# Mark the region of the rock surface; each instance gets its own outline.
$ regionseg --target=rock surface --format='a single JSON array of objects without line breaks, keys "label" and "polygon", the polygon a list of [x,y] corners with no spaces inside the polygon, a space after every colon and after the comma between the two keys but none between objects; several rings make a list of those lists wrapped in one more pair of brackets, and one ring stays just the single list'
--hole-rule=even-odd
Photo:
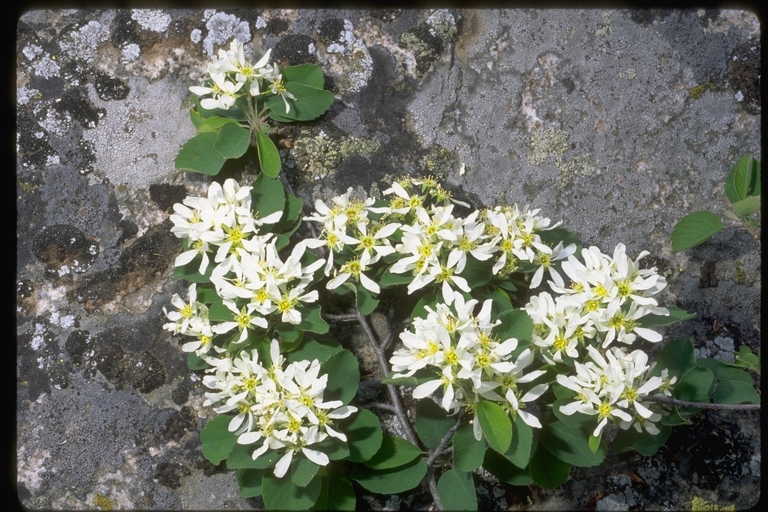
[{"label": "rock surface", "polygon": [[[19,502],[27,508],[229,509],[264,508],[260,500],[241,498],[233,474],[210,464],[200,453],[200,431],[213,412],[204,407],[200,375],[190,372],[178,341],[162,328],[172,293],[185,293],[186,286],[172,277],[173,259],[181,248],[167,221],[172,204],[207,187],[207,177],[176,172],[173,161],[181,145],[195,133],[188,116],[189,87],[203,78],[208,57],[235,37],[250,43],[256,57],[271,47],[282,63],[319,63],[337,100],[320,121],[285,128],[279,140],[286,178],[306,203],[354,188],[372,192],[403,174],[432,174],[471,205],[530,204],[607,253],[621,241],[632,255],[646,249],[670,283],[664,303],[698,312],[698,318],[668,329],[667,337],[690,337],[703,356],[727,359],[742,345],[759,348],[761,275],[759,245],[743,231],[726,230],[699,248],[673,255],[668,237],[677,219],[699,209],[722,212],[726,205],[723,181],[731,165],[745,153],[761,158],[760,27],[755,14],[736,10],[200,10],[65,9],[27,11],[17,23],[17,254],[17,474]],[[612,454],[601,467],[575,470],[560,489],[512,488],[481,472],[476,475],[481,510],[690,509],[695,502],[749,508],[760,498],[760,414],[708,413],[675,433],[658,455]],[[396,497],[360,496],[357,504],[375,509],[429,508],[429,495],[420,489]],[[228,172],[244,181],[255,173],[254,162]],[[360,386],[369,394],[377,382]]]}]

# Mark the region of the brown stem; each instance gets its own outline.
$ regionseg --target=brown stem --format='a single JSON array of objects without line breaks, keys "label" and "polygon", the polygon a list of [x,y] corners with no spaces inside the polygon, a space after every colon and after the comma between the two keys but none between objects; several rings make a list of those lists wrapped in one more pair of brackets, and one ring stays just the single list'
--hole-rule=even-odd
[{"label": "brown stem", "polygon": [[657,396],[652,396],[650,397],[643,397],[643,400],[677,406],[684,407],[691,407],[703,409],[734,410],[760,410],[760,404],[726,404],[708,403],[690,402],[667,397]]}]

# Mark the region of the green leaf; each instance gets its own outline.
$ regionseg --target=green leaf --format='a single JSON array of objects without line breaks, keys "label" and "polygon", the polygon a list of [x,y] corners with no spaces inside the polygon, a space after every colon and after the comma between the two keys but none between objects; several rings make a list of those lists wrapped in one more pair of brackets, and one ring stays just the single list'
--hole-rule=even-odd
[{"label": "green leaf", "polygon": [[259,131],[257,134],[257,147],[260,165],[262,172],[269,177],[274,178],[279,174],[281,166],[281,160],[277,148],[269,136]]},{"label": "green leaf", "polygon": [[759,185],[760,181],[760,163],[750,155],[746,155],[733,165],[725,180],[725,191],[729,201],[733,204],[744,199],[753,194],[760,195]]},{"label": "green leaf", "polygon": [[375,310],[379,303],[379,300],[373,297],[369,291],[362,286],[356,286],[355,288],[357,309],[364,315],[369,315]]},{"label": "green leaf", "polygon": [[379,451],[383,438],[383,434],[380,423],[375,414],[365,409],[361,409],[351,417],[339,421],[340,430],[346,434],[348,446],[350,453],[347,459],[352,462],[364,462],[368,460]]},{"label": "green leaf", "polygon": [[646,328],[665,326],[678,322],[696,318],[698,313],[689,313],[683,309],[672,307],[668,307],[669,315],[656,315],[654,314],[646,315],[638,319],[638,326]]},{"label": "green leaf", "polygon": [[320,476],[315,478],[307,485],[302,487],[295,484],[287,475],[282,478],[275,477],[271,471],[265,473],[262,482],[262,493],[263,499],[266,509],[271,510],[306,510],[314,505],[319,496],[322,484]]},{"label": "green leaf", "polygon": [[662,447],[672,432],[672,428],[666,425],[656,424],[660,434],[654,435],[644,432],[637,432],[633,427],[626,430],[619,430],[612,447],[613,451],[617,453],[634,450],[644,456],[652,456]]},{"label": "green leaf", "polygon": [[544,445],[552,454],[571,465],[579,467],[590,467],[600,464],[604,459],[607,453],[604,442],[602,442],[595,453],[590,449],[588,440],[591,435],[590,429],[579,428],[555,418],[547,422],[542,421],[543,427],[540,433],[540,445]]},{"label": "green leaf", "polygon": [[383,494],[394,494],[410,490],[418,486],[428,470],[426,461],[420,457],[406,464],[392,468],[380,470],[372,469],[363,465],[356,464],[353,469],[351,474],[351,478],[356,481],[364,488],[372,492]]},{"label": "green leaf", "polygon": [[397,274],[390,272],[391,266],[384,271],[379,281],[380,288],[388,288],[399,285],[406,285],[412,282],[414,276],[409,272],[401,274]]},{"label": "green leaf", "polygon": [[533,323],[531,317],[523,310],[519,309],[505,310],[499,315],[500,325],[496,326],[493,331],[502,341],[511,338],[516,338],[518,341],[518,348],[527,346],[527,343],[531,340],[533,328]]},{"label": "green leaf", "polygon": [[176,169],[203,173],[210,175],[217,175],[226,160],[215,148],[215,144],[218,139],[218,134],[211,132],[204,132],[196,135],[184,144],[175,159],[175,165]]},{"label": "green leaf", "polygon": [[737,368],[729,364],[710,358],[701,358],[697,360],[697,366],[707,368],[712,371],[715,379],[719,381],[736,381],[741,382],[749,386],[752,386],[753,380],[749,373],[743,370]]},{"label": "green leaf", "polygon": [[318,65],[307,63],[304,64],[286,67],[282,69],[283,79],[287,82],[301,83],[308,86],[319,89],[322,89],[324,85],[324,79],[322,70]]},{"label": "green leaf", "polygon": [[536,484],[543,488],[548,489],[554,488],[563,484],[567,479],[570,472],[571,466],[554,455],[540,444],[532,458],[529,467],[530,475]]},{"label": "green leaf", "polygon": [[[197,255],[187,264],[179,267],[175,267],[173,275],[175,279],[181,279],[196,283],[206,283],[210,282],[210,277],[215,266],[209,264],[204,274],[200,274],[199,271],[202,255]],[[205,302],[199,299],[197,299],[201,302]]]},{"label": "green leaf", "polygon": [[419,437],[426,447],[432,450],[436,449],[442,439],[456,422],[455,417],[448,415],[446,411],[431,399],[422,399],[416,405],[416,416],[414,420],[414,425]]},{"label": "green leaf", "polygon": [[292,459],[291,464],[285,477],[290,477],[294,484],[300,487],[304,487],[307,486],[317,473],[319,466],[305,457],[303,454],[296,454]]},{"label": "green leaf", "polygon": [[533,481],[528,467],[521,469],[514,465],[506,458],[492,449],[487,449],[483,463],[483,468],[502,481],[513,485],[522,486],[530,485]]},{"label": "green leaf", "polygon": [[518,416],[512,423],[513,431],[512,440],[509,449],[503,455],[515,465],[522,469],[528,466],[530,460],[533,443],[533,429],[528,425]]},{"label": "green leaf", "polygon": [[590,436],[588,440],[588,445],[592,453],[596,453],[598,448],[599,448],[602,438],[602,430],[598,436],[590,435]]},{"label": "green leaf", "polygon": [[290,106],[290,111],[286,111],[285,103],[282,96],[278,95],[274,95],[267,98],[265,104],[270,110],[268,115],[273,118],[277,117],[280,122],[286,119],[298,121],[309,121],[317,118],[324,114],[334,101],[334,96],[331,92],[321,89],[313,87],[297,82],[286,82],[285,87],[297,100],[287,99]]},{"label": "green leaf", "polygon": [[218,138],[215,144],[216,150],[226,159],[238,158],[244,154],[249,147],[250,139],[250,130],[236,123],[228,123],[221,127]]},{"label": "green leaf", "polygon": [[270,450],[254,460],[252,457],[253,452],[259,447],[254,444],[246,445],[236,444],[228,456],[226,465],[228,469],[265,469],[273,467],[282,455],[274,451]]},{"label": "green leaf", "polygon": [[560,227],[554,227],[556,228],[545,230],[540,230],[536,232],[544,243],[553,248],[562,240],[564,248],[568,246],[572,243],[576,244],[576,249],[575,254],[580,255],[582,247],[581,241],[575,233],[571,232],[564,228]]},{"label": "green leaf", "polygon": [[657,364],[651,374],[657,376],[661,374],[662,369],[666,368],[669,372],[669,377],[677,377],[679,380],[683,375],[696,366],[696,360],[694,352],[694,347],[689,339],[677,339],[667,342],[657,356]]},{"label": "green leaf", "polygon": [[323,397],[324,401],[341,400],[346,406],[356,395],[360,379],[359,364],[356,356],[347,350],[342,350],[333,354],[325,361],[321,365],[321,374],[324,373],[328,374],[327,385]]},{"label": "green leaf", "polygon": [[707,211],[698,211],[685,216],[674,226],[671,237],[673,252],[677,252],[694,247],[702,243],[718,232],[724,227],[721,219],[716,215]]},{"label": "green leaf", "polygon": [[319,340],[309,339],[304,341],[300,347],[286,354],[285,358],[288,363],[303,360],[310,360],[318,359],[321,363],[327,360],[330,356],[344,349],[338,343],[332,340]]},{"label": "green leaf", "polygon": [[321,490],[317,500],[310,510],[331,510],[354,511],[356,507],[356,497],[354,489],[351,482],[345,473],[332,464],[324,468],[326,474],[321,475]]},{"label": "green leaf", "polygon": [[489,446],[500,453],[505,453],[510,447],[512,435],[512,426],[509,417],[504,409],[498,405],[494,403],[486,401],[479,401],[476,406],[476,420],[480,421],[483,434],[488,442]]},{"label": "green leaf", "polygon": [[463,423],[456,431],[453,438],[453,462],[456,469],[463,471],[473,471],[482,465],[487,447],[487,443],[483,437],[480,441],[475,440],[472,425],[468,423]]},{"label": "green leaf", "polygon": [[387,434],[383,434],[382,442],[378,451],[371,458],[363,463],[367,467],[376,470],[381,470],[395,468],[411,462],[422,454],[420,449],[405,439]]},{"label": "green leaf", "polygon": [[477,510],[478,507],[474,482],[470,473],[450,469],[443,474],[438,482],[438,494],[445,510]]},{"label": "green leaf", "polygon": [[723,381],[718,384],[713,395],[713,402],[723,404],[736,404],[747,403],[760,404],[760,396],[751,384],[747,384],[739,381]]},{"label": "green leaf", "polygon": [[189,352],[187,358],[187,364],[190,370],[201,370],[206,369],[212,367],[208,363],[198,356],[193,352]]},{"label": "green leaf", "polygon": [[474,258],[471,254],[467,254],[467,259],[465,267],[459,275],[460,276],[465,278],[470,288],[474,289],[485,285],[492,279],[493,275],[491,271],[493,265],[488,261],[481,261]]},{"label": "green leaf", "polygon": [[260,496],[262,492],[262,480],[264,473],[264,469],[238,469],[236,472],[236,477],[242,497],[248,498]]},{"label": "green leaf", "polygon": [[747,217],[761,210],[761,195],[754,195],[732,204],[733,212],[740,217]]},{"label": "green leaf", "polygon": [[223,460],[227,458],[232,450],[236,443],[236,436],[232,433],[228,431],[228,426],[233,416],[219,415],[207,423],[201,433],[201,439],[202,451],[204,455],[212,464],[217,465]]},{"label": "green leaf", "polygon": [[299,330],[312,332],[318,334],[326,334],[329,330],[329,325],[321,316],[321,308],[317,306],[306,310],[302,311],[302,318],[300,324],[297,326]]},{"label": "green leaf", "polygon": [[286,203],[286,196],[284,188],[280,181],[274,178],[262,173],[253,181],[251,193],[252,199],[252,209],[258,213],[258,218],[263,218],[277,211],[284,211]]},{"label": "green leaf", "polygon": [[339,460],[349,458],[350,452],[346,442],[331,436],[327,436],[324,440],[313,444],[312,448],[318,451],[322,452],[328,456],[330,460]]},{"label": "green leaf", "polygon": [[742,345],[740,348],[738,353],[735,358],[735,362],[729,364],[736,367],[743,368],[754,371],[759,374],[761,370],[761,361],[758,355],[755,355],[748,346]]},{"label": "green leaf", "polygon": [[713,384],[714,376],[712,371],[703,367],[695,367],[688,371],[677,383],[674,387],[673,393],[676,399],[693,402],[708,403],[710,390]]},{"label": "green leaf", "polygon": [[679,407],[673,407],[667,415],[662,417],[661,424],[672,427],[680,425],[689,425],[693,423],[689,419],[692,413],[683,413]]},{"label": "green leaf", "polygon": [[223,126],[229,124],[233,124],[236,126],[241,126],[237,122],[227,118],[215,116],[205,119],[198,128],[198,132],[202,133],[205,132],[219,133]]}]

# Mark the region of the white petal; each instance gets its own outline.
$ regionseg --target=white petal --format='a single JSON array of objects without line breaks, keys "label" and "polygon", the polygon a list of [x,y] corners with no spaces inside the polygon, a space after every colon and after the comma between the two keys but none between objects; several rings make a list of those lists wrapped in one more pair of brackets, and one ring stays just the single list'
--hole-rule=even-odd
[{"label": "white petal", "polygon": [[324,466],[329,463],[329,459],[327,455],[321,452],[303,447],[301,449],[303,454],[311,461],[318,465]]},{"label": "white petal", "polygon": [[274,475],[279,478],[282,478],[285,474],[290,466],[292,460],[293,454],[293,450],[289,449],[288,451],[277,463],[274,470]]}]

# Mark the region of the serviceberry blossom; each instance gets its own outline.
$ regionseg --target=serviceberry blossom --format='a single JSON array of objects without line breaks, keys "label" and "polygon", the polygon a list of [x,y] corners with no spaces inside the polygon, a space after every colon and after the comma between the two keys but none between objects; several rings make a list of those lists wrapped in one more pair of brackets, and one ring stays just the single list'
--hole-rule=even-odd
[{"label": "serviceberry blossom", "polygon": [[206,392],[204,405],[214,406],[216,413],[237,412],[227,428],[237,435],[237,443],[243,445],[262,443],[251,452],[254,460],[271,450],[283,453],[272,472],[281,479],[286,473],[294,456],[301,454],[316,464],[326,466],[329,461],[328,455],[312,447],[329,436],[346,441],[346,435],[333,428],[334,420],[346,418],[357,411],[357,407],[345,405],[340,401],[324,401],[323,396],[327,384],[328,374],[320,374],[321,366],[318,360],[303,360],[292,362],[284,367],[278,340],[273,339],[270,346],[271,366],[265,367],[259,362],[257,350],[242,351],[234,358],[228,355],[218,358],[206,356],[205,361],[212,365],[202,383],[212,392]]}]

